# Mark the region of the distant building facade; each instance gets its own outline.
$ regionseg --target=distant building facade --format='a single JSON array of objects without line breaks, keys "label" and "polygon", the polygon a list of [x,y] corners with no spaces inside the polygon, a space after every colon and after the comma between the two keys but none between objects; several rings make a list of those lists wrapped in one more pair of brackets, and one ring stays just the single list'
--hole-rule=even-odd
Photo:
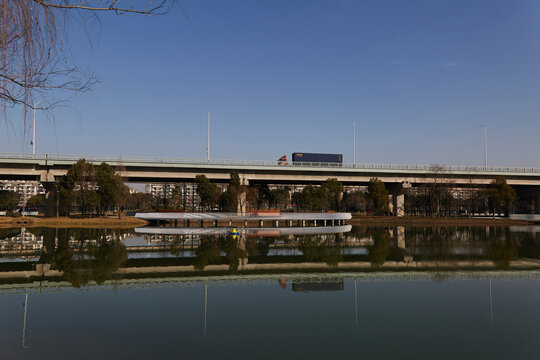
[{"label": "distant building facade", "polygon": [[159,198],[171,199],[174,195],[174,192],[177,187],[179,189],[179,193],[182,198],[182,207],[186,210],[190,211],[194,210],[198,208],[200,204],[200,198],[197,192],[197,187],[195,183],[187,182],[182,183],[166,184],[147,184],[145,187],[145,192],[150,194],[154,197]]},{"label": "distant building facade", "polygon": [[20,197],[19,206],[25,206],[27,201],[33,196],[38,194],[45,195],[45,190],[43,186],[40,182],[34,181],[0,181],[0,190],[12,191],[18,193]]}]

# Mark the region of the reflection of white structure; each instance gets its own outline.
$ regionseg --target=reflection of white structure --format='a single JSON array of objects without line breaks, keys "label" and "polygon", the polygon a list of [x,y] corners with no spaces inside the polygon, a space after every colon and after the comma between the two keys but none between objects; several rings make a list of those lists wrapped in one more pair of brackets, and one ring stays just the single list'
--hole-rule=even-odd
[{"label": "reflection of white structure", "polygon": [[28,231],[24,228],[21,228],[18,235],[2,239],[0,239],[0,250],[10,250],[14,249],[33,250],[38,250],[42,248],[43,244],[43,236],[36,236]]},{"label": "reflection of white structure", "polygon": [[[239,235],[268,236],[297,235],[313,235],[336,234],[351,232],[352,226],[348,225],[344,225],[342,226],[312,227],[296,227],[274,228],[238,228]],[[223,235],[229,235],[231,230],[229,227],[213,228],[200,228],[159,227],[147,226],[145,227],[135,228],[135,233],[149,235]]]},{"label": "reflection of white structure", "polygon": [[[144,235],[144,239],[146,240],[147,244],[152,245],[162,243],[172,243],[177,240],[178,240],[179,236],[177,235],[168,235],[152,234],[150,235]],[[200,235],[184,235],[181,240],[185,243],[194,244],[198,245],[200,242]]]},{"label": "reflection of white structure", "polygon": [[[100,236],[99,240],[103,240],[104,239],[108,242],[112,242],[116,240],[123,242],[124,241],[129,237],[133,236],[135,235],[127,234],[123,234],[117,235],[119,234],[111,235],[113,234],[109,234],[104,236]],[[67,242],[71,245],[78,245],[82,241],[86,244],[92,243],[93,244],[97,244],[98,240],[99,239],[77,239],[73,236],[71,236]]]},{"label": "reflection of white structure", "polygon": [[18,193],[20,197],[20,206],[25,205],[28,199],[35,195],[40,194],[45,194],[45,190],[42,184],[36,181],[4,181],[0,183],[0,190],[12,191]]}]

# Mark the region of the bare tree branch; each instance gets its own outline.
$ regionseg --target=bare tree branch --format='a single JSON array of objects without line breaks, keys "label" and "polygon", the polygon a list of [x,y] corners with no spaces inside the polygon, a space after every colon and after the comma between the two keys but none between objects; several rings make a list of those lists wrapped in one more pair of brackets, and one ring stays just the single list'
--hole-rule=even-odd
[{"label": "bare tree branch", "polygon": [[[148,5],[140,10],[133,8],[127,8],[114,6],[119,1],[117,0],[111,1],[109,6],[93,6],[90,4],[96,1],[84,1],[77,4],[71,4],[66,0],[56,3],[48,1],[34,0],[33,1],[45,7],[48,7],[62,9],[76,9],[94,11],[113,11],[119,13],[132,13],[148,15],[158,15],[166,13],[170,8],[166,5],[173,2],[166,0],[161,0],[158,5],[152,7],[151,5],[156,1],[148,1]],[[140,2],[144,4],[146,2],[142,1]],[[160,12],[160,10],[165,10],[164,12]]]},{"label": "bare tree branch", "polygon": [[98,13],[111,12],[118,14],[135,14],[151,16],[165,14],[177,4],[177,0],[13,0],[0,0],[0,106],[5,114],[6,108],[22,105],[24,115],[26,110],[34,108],[36,100],[40,102],[40,109],[48,109],[62,103],[65,98],[63,92],[79,92],[89,90],[97,81],[94,75],[86,69],[80,67],[71,60],[70,49],[66,42],[69,37],[67,21],[76,20],[76,26],[87,34],[91,46],[90,34],[86,29],[86,20],[93,18],[99,20]]}]

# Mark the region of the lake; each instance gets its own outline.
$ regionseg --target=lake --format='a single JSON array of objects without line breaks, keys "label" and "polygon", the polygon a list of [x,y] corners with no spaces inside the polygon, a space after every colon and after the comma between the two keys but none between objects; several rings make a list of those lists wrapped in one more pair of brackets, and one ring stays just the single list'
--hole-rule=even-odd
[{"label": "lake", "polygon": [[354,227],[345,233],[326,233],[323,227],[313,234],[282,234],[271,228],[255,232],[240,230],[237,238],[226,233],[159,234],[155,229],[0,229],[0,302],[3,318],[0,324],[0,343],[3,359],[93,359],[97,358],[140,359],[152,358],[223,359],[298,359],[357,358],[380,359],[536,359],[540,346],[536,338],[540,331],[540,238],[535,227],[367,227]]}]

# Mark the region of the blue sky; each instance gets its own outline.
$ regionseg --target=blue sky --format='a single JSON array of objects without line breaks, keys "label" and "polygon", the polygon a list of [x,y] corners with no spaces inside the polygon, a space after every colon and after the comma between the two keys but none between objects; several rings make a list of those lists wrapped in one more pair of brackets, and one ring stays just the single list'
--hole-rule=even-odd
[{"label": "blue sky", "polygon": [[[47,115],[38,113],[37,153],[54,153],[150,156],[184,158],[205,158],[207,112],[212,113],[211,158],[273,160],[295,151],[344,153],[344,161],[352,162],[353,120],[357,128],[357,162],[374,163],[448,164],[481,165],[483,161],[483,130],[479,124],[488,126],[488,164],[504,166],[540,166],[540,12],[540,1],[441,1],[360,1],[294,1],[223,1],[183,0],[182,12],[156,17],[104,15],[100,25],[89,28],[95,34],[92,49],[80,34],[70,38],[75,59],[93,70],[100,81],[91,92],[73,95],[68,106]],[[20,111],[9,111],[9,120],[0,122],[0,152],[31,151],[29,135],[22,136]]]}]

